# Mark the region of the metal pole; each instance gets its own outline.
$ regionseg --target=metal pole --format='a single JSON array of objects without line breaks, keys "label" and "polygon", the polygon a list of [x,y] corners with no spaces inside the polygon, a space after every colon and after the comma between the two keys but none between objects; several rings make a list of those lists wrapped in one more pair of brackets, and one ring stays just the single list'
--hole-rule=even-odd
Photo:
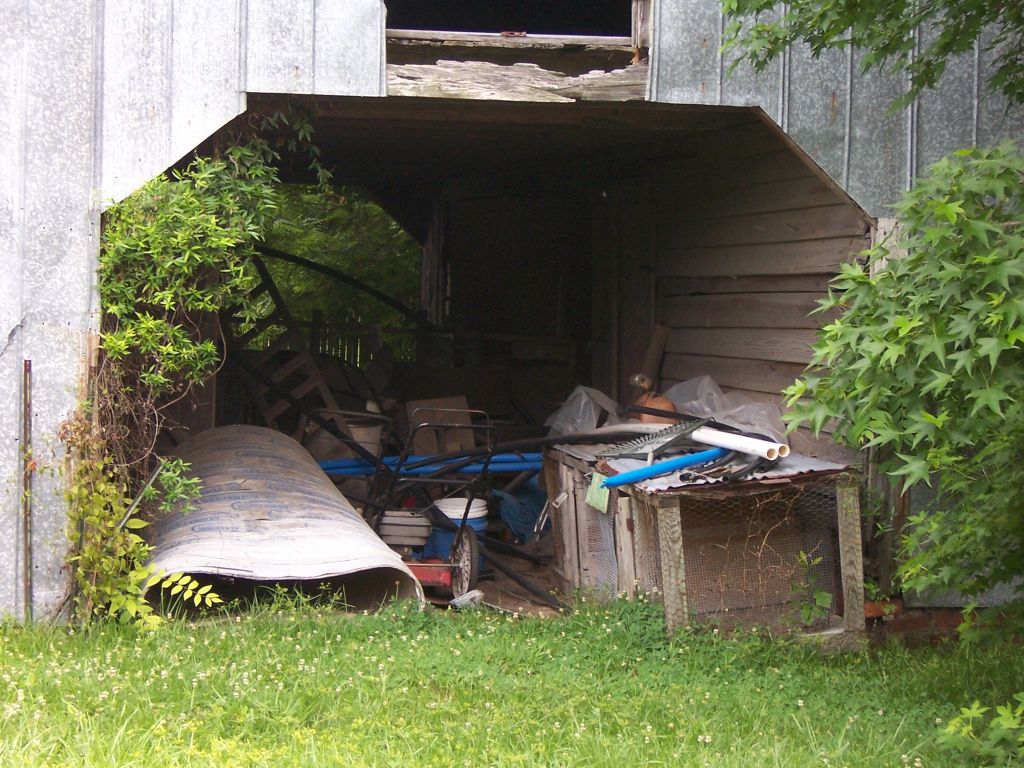
[{"label": "metal pole", "polygon": [[31,400],[32,360],[23,360],[23,385],[22,392],[23,406],[22,429],[23,473],[22,506],[23,559],[23,596],[25,620],[30,623],[33,617],[32,560],[32,480],[35,464],[32,454],[31,440],[32,434],[32,409]]}]

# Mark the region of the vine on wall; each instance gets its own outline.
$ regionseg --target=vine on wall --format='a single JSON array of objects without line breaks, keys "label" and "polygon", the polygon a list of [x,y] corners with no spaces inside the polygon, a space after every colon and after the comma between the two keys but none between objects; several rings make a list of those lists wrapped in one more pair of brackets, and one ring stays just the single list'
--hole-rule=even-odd
[{"label": "vine on wall", "polygon": [[278,114],[268,118],[253,117],[228,138],[229,145],[151,181],[105,214],[98,283],[102,307],[100,364],[92,385],[92,397],[80,413],[65,424],[61,435],[73,459],[68,495],[70,556],[75,592],[75,617],[85,623],[98,616],[155,623],[157,619],[143,593],[157,583],[175,597],[210,607],[221,599],[184,574],[154,573],[147,564],[151,549],[138,533],[152,512],[186,509],[200,488],[180,460],[164,460],[153,453],[168,408],[214,374],[221,363],[218,311],[230,307],[241,308],[243,316],[254,317],[257,311],[247,294],[257,281],[248,263],[254,244],[264,238],[279,204],[278,164],[282,158],[260,131],[273,130],[283,150],[303,150],[321,185],[330,179],[310,142],[311,124],[299,114]]}]

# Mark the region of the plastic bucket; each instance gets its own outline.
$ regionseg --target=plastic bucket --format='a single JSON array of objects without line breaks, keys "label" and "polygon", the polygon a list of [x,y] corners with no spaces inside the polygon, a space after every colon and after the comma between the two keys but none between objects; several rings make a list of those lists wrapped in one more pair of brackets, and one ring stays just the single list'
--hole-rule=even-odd
[{"label": "plastic bucket", "polygon": [[[375,419],[371,413],[366,416],[345,413],[344,417],[353,439],[366,450],[375,457],[379,456],[384,425],[379,417]],[[311,440],[304,440],[303,444],[310,453],[319,460],[335,458],[340,455],[339,450],[344,448],[338,439],[324,429],[317,429]]]},{"label": "plastic bucket", "polygon": [[[460,523],[465,512],[467,499],[463,498],[449,498],[433,502],[435,507],[456,524]],[[466,524],[473,525],[474,530],[478,530],[472,521],[486,519],[488,509],[486,499],[472,499]]]},{"label": "plastic bucket", "polygon": [[[445,560],[449,557],[455,537],[455,531],[447,531],[432,526],[430,535],[423,551],[423,557],[437,557]],[[465,525],[478,534],[486,533],[488,507],[485,499],[473,499]],[[457,525],[461,523],[466,507],[466,498],[451,498],[434,502],[434,506],[438,509],[450,520]],[[479,567],[483,567],[483,561],[481,557]]]}]

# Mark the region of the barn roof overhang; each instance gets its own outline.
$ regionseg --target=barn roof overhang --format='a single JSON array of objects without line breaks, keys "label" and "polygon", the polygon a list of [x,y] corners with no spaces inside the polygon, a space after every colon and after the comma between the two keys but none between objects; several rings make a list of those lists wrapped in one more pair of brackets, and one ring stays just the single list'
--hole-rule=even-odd
[{"label": "barn roof overhang", "polygon": [[[476,195],[526,193],[552,185],[571,186],[644,174],[666,162],[688,158],[707,159],[706,167],[713,167],[715,158],[728,158],[731,147],[741,146],[749,155],[751,141],[770,151],[792,152],[826,183],[839,199],[857,207],[855,202],[758,108],[660,104],[647,102],[608,103],[583,101],[564,103],[398,97],[377,99],[306,96],[251,95],[250,110],[268,114],[287,105],[303,107],[313,115],[314,139],[337,182],[364,186],[422,243],[438,192],[473,188]],[[285,174],[300,180],[305,170],[298,166]]]}]

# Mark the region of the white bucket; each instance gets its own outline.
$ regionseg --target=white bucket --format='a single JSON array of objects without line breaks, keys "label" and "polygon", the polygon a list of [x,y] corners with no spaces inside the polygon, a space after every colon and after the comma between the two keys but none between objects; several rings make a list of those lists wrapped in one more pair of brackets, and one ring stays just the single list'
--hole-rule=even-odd
[{"label": "white bucket", "polygon": [[[436,507],[451,520],[457,523],[461,522],[466,509],[466,498],[449,498],[440,500],[434,502],[434,506]],[[486,499],[473,499],[469,510],[468,519],[473,519],[486,518],[488,510]]]},{"label": "white bucket", "polygon": [[[455,532],[433,527],[422,554],[426,557],[437,557],[447,561],[455,539]],[[479,536],[487,532],[487,502],[483,499],[473,499],[465,525]],[[467,501],[465,498],[450,498],[433,502],[434,506],[440,510],[447,518],[457,525],[461,524]],[[484,563],[482,553],[478,563],[478,568],[482,568]]]}]

